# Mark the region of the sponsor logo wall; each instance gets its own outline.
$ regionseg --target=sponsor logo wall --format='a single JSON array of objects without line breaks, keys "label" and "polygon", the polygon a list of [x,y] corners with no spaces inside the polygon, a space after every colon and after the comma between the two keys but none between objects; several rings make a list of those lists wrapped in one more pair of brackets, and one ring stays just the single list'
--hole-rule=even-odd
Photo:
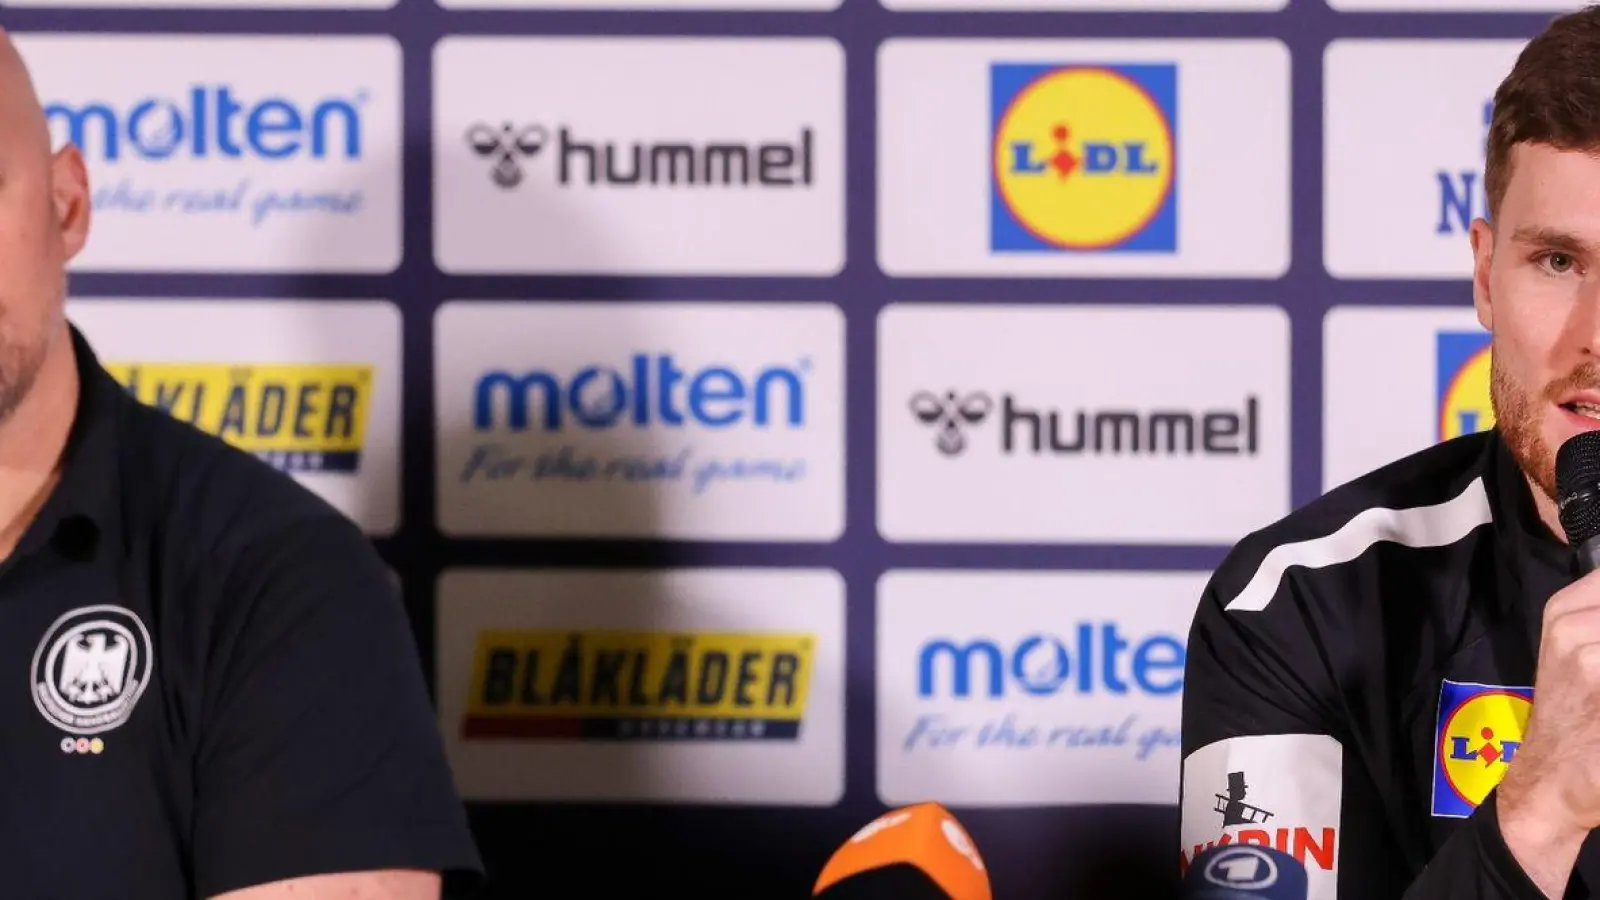
[{"label": "sponsor logo wall", "polygon": [[1171,805],[1178,795],[1178,743],[1186,629],[1205,584],[1203,573],[1046,573],[893,570],[878,581],[878,791],[885,804],[902,805],[932,799],[954,806],[1024,806],[1110,803]]},{"label": "sponsor logo wall", "polygon": [[[1166,896],[1196,851],[1219,841],[1273,845],[1308,861],[1314,897],[1334,890],[1338,798],[1290,792],[1273,763],[1286,747],[1307,765],[1337,771],[1339,747],[1302,736],[1216,745],[1184,763],[1177,752],[1188,625],[1210,571],[1233,542],[1338,484],[1433,442],[1490,427],[1488,339],[1470,307],[1468,225],[1483,212],[1483,144],[1493,91],[1527,38],[1570,3],[1452,0],[0,0],[0,14],[33,70],[54,141],[82,148],[95,194],[90,245],[72,266],[70,316],[133,395],[278,467],[363,526],[402,581],[452,766],[473,811],[497,897],[545,891],[551,867],[602,845],[627,855],[597,893],[688,887],[716,895],[781,896],[808,886],[832,847],[889,806],[936,799],[958,810],[1005,897]],[[1434,799],[1441,816],[1470,810],[1516,751],[1526,710],[1464,689],[1442,706]],[[1180,805],[1195,809],[1175,855]]]},{"label": "sponsor logo wall", "polygon": [[328,38],[98,35],[22,35],[18,44],[32,70],[55,142],[71,142],[82,148],[93,187],[94,237],[74,265],[81,271],[329,272],[385,273],[400,262],[402,136],[399,44],[388,35]]},{"label": "sponsor logo wall", "polygon": [[[886,42],[877,55],[877,262],[884,272],[896,276],[1276,278],[1289,263],[1289,55],[1278,40],[1148,41],[951,41],[899,38]],[[931,135],[941,135],[936,151],[928,143]]]},{"label": "sponsor logo wall", "polygon": [[[1288,324],[1282,309],[1270,307],[1194,308],[1159,306],[1003,306],[895,304],[879,315],[879,531],[896,541],[1220,544],[1289,511]],[[1138,348],[1138,353],[1107,354],[1112,347]],[[1149,516],[1154,504],[1162,509],[1157,522]]]},{"label": "sponsor logo wall", "polygon": [[[1483,179],[1484,154],[1494,91],[1521,49],[1523,41],[1441,41],[1342,40],[1332,43],[1325,56],[1326,98],[1324,160],[1326,266],[1334,277],[1353,279],[1469,278],[1473,261],[1466,235],[1472,219],[1487,215]],[[1383,208],[1387,215],[1372,216],[1374,208]]]},{"label": "sponsor logo wall", "polygon": [[[1489,399],[1489,338],[1469,304],[1431,307],[1335,307],[1324,319],[1325,440],[1322,446],[1324,489],[1330,489],[1391,461],[1442,440],[1492,427],[1494,418]],[[1371,365],[1374,358],[1385,360],[1382,366]]]},{"label": "sponsor logo wall", "polygon": [[401,312],[387,300],[203,299],[177,301],[120,297],[70,300],[67,315],[90,342],[104,367],[139,399],[255,455],[292,476],[377,537],[393,534],[400,526],[401,410]]},{"label": "sponsor logo wall", "polygon": [[[439,525],[445,532],[466,535],[666,537],[739,541],[831,541],[842,531],[844,506],[844,425],[843,318],[834,304],[690,304],[476,303],[464,301],[445,304],[435,318]],[[544,335],[550,344],[530,346],[529,335]]]},{"label": "sponsor logo wall", "polygon": [[779,568],[641,572],[447,570],[438,589],[441,723],[461,789],[472,799],[682,801],[831,807],[843,794],[844,587],[835,571]]},{"label": "sponsor logo wall", "polygon": [[844,258],[844,57],[834,40],[550,39],[454,37],[434,49],[435,248],[439,266],[452,273],[529,273],[828,276],[839,272]]}]

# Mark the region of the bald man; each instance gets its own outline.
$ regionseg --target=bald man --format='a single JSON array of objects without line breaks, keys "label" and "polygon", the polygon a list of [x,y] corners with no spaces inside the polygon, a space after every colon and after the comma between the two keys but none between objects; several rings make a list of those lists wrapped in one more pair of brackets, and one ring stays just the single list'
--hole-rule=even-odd
[{"label": "bald man", "polygon": [[52,153],[47,126],[23,61],[0,30],[0,786],[0,893],[7,897],[271,900],[430,900],[441,896],[445,873],[475,881],[482,869],[444,756],[407,619],[386,567],[354,524],[269,465],[133,399],[101,366],[83,335],[65,319],[66,265],[85,246],[90,224],[89,186],[81,154],[70,145]]}]

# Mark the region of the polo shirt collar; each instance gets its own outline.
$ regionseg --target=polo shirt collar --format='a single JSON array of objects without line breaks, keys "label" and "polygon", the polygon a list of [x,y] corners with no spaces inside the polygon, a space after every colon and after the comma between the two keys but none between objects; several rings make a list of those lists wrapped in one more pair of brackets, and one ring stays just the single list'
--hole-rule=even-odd
[{"label": "polo shirt collar", "polygon": [[78,404],[62,458],[60,478],[38,515],[22,537],[14,555],[19,558],[37,553],[48,546],[72,558],[88,559],[120,531],[119,458],[117,436],[121,419],[128,404],[136,402],[102,365],[84,335],[74,326],[68,325],[79,379]]}]

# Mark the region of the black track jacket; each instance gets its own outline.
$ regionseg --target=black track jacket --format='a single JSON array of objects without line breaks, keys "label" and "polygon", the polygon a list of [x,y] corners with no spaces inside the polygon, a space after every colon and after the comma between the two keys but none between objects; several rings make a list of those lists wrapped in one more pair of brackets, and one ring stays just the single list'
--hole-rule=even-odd
[{"label": "black track jacket", "polygon": [[[1278,847],[1303,860],[1310,876],[1310,900],[1543,900],[1499,836],[1493,789],[1513,760],[1531,709],[1542,610],[1550,595],[1574,579],[1570,550],[1539,523],[1527,483],[1497,432],[1489,431],[1446,441],[1359,478],[1239,542],[1215,573],[1199,605],[1189,639],[1182,719],[1181,846],[1184,866],[1200,850],[1217,842],[1254,842]],[[1600,842],[1590,835],[1566,897],[1600,899]]]}]

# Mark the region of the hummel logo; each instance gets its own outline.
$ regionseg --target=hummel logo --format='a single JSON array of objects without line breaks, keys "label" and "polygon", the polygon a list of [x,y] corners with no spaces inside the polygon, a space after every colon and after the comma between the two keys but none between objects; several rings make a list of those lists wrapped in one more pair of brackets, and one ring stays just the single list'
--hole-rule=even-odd
[{"label": "hummel logo", "polygon": [[519,159],[536,157],[547,141],[547,132],[542,126],[534,125],[520,127],[505,121],[498,130],[481,122],[469,128],[465,136],[468,143],[477,155],[496,159],[490,175],[495,184],[506,189],[515,188],[525,175]]},{"label": "hummel logo", "polygon": [[946,456],[955,456],[964,452],[967,444],[963,426],[975,426],[983,422],[993,408],[993,402],[989,395],[981,391],[959,396],[955,390],[949,390],[942,396],[929,391],[920,391],[911,396],[910,409],[917,419],[924,424],[935,426],[938,430],[934,444]]}]

